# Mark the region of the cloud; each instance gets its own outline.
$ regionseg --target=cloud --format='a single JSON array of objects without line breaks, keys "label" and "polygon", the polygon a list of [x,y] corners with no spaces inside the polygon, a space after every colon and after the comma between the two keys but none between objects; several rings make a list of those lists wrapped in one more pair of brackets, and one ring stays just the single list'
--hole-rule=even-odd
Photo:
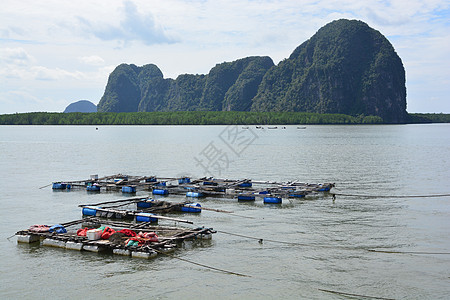
[{"label": "cloud", "polygon": [[105,61],[104,60],[104,59],[99,56],[93,55],[91,56],[86,56],[80,57],[78,58],[80,62],[82,62],[86,64],[96,66],[103,65]]},{"label": "cloud", "polygon": [[78,19],[85,31],[102,40],[111,41],[117,41],[126,44],[133,41],[140,41],[147,45],[160,44],[168,44],[176,42],[176,40],[168,35],[163,28],[156,23],[153,15],[149,13],[144,15],[139,13],[135,4],[130,1],[125,1],[121,11],[123,19],[118,26],[107,24],[94,24],[85,18],[83,17],[78,17]]},{"label": "cloud", "polygon": [[23,48],[19,47],[20,48],[4,48],[0,49],[0,76],[7,79],[38,80],[54,80],[71,78],[76,79],[81,79],[85,77],[83,73],[78,71],[71,72],[60,68],[50,68],[43,66],[35,65],[36,59],[32,56]]},{"label": "cloud", "polygon": [[16,48],[4,48],[0,49],[0,61],[2,64],[11,65],[25,66],[34,61],[34,58],[26,52],[26,50],[20,47]]},{"label": "cloud", "polygon": [[55,80],[72,78],[73,79],[84,79],[85,75],[81,72],[77,71],[72,72],[58,68],[49,68],[42,66],[35,66],[30,69],[29,75],[31,75],[34,79],[41,80]]}]

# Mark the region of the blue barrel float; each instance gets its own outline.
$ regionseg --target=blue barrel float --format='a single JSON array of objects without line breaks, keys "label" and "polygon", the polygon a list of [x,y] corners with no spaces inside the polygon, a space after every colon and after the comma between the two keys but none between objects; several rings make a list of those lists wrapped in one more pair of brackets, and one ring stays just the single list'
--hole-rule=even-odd
[{"label": "blue barrel float", "polygon": [[239,183],[238,187],[252,187],[252,183],[250,182],[244,182],[240,184]]},{"label": "blue barrel float", "polygon": [[305,192],[292,192],[287,196],[294,198],[300,198],[305,197]]},{"label": "blue barrel float", "polygon": [[63,183],[58,183],[56,182],[52,184],[52,189],[65,189],[67,188],[67,184]]},{"label": "blue barrel float", "polygon": [[255,201],[255,196],[253,195],[238,195],[238,201]]},{"label": "blue barrel float", "polygon": [[93,206],[89,206],[87,207],[83,207],[82,211],[82,215],[85,216],[96,216],[97,210],[98,209],[102,208],[101,207]]},{"label": "blue barrel float", "polygon": [[182,206],[181,209],[182,212],[199,213],[201,212],[201,207],[200,203],[186,203],[185,206]]},{"label": "blue barrel float", "polygon": [[186,177],[178,179],[178,183],[181,184],[185,184],[190,183],[190,179],[189,177]]},{"label": "blue barrel float", "polygon": [[100,190],[100,185],[93,184],[95,185],[90,185],[86,186],[86,191],[93,192],[99,192]]},{"label": "blue barrel float", "polygon": [[155,195],[168,195],[169,193],[170,192],[166,189],[155,189],[151,192]]},{"label": "blue barrel float", "polygon": [[186,193],[186,197],[193,197],[198,198],[206,196],[203,193],[194,191],[190,191]]},{"label": "blue barrel float", "polygon": [[160,186],[166,186],[166,182],[159,182],[155,185]]},{"label": "blue barrel float", "polygon": [[154,214],[150,213],[141,213],[137,215],[136,216],[136,221],[139,222],[146,222],[157,223],[158,221],[158,219],[154,217],[153,218]]},{"label": "blue barrel float", "polygon": [[317,190],[320,191],[328,191],[326,192],[330,191],[331,187],[330,185],[321,185],[321,187]]},{"label": "blue barrel float", "polygon": [[151,178],[147,178],[146,177],[145,182],[156,182],[157,181],[156,177],[149,177]]},{"label": "blue barrel float", "polygon": [[211,181],[205,181],[204,180],[203,185],[209,185],[216,186],[219,184],[217,182]]},{"label": "blue barrel float", "polygon": [[122,189],[122,193],[136,193],[136,186],[123,186]]},{"label": "blue barrel float", "polygon": [[142,199],[142,201],[137,202],[137,208],[148,208],[152,207],[155,201],[156,200],[150,199]]},{"label": "blue barrel float", "polygon": [[264,197],[264,203],[269,204],[280,204],[282,203],[282,199],[281,197],[271,196],[266,196],[268,197]]}]

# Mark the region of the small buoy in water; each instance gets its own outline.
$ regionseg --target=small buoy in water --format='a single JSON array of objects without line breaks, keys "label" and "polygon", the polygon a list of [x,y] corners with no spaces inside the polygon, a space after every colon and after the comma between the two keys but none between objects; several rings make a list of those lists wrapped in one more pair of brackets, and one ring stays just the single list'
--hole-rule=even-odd
[{"label": "small buoy in water", "polygon": [[96,130],[98,130],[98,127],[96,127]]},{"label": "small buoy in water", "polygon": [[263,239],[259,239],[258,243],[259,242],[261,244],[263,244]]}]

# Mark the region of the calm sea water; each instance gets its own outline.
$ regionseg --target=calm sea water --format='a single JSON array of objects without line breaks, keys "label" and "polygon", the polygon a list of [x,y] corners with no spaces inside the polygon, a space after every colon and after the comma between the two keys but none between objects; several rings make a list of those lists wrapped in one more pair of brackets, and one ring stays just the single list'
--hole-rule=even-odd
[{"label": "calm sea water", "polygon": [[[447,123],[426,125],[366,126],[309,126],[304,130],[291,125],[283,129],[264,129],[218,126],[101,126],[0,126],[1,255],[0,262],[0,299],[85,299],[123,298],[180,299],[348,299],[344,296],[328,293],[322,290],[398,299],[450,299],[450,254],[377,253],[366,250],[373,249],[406,252],[450,253],[450,197],[413,197],[399,198],[394,196],[450,194],[450,127]],[[184,259],[246,275],[245,277],[223,273],[167,257],[145,260],[17,244],[15,238],[7,239],[17,231],[36,223],[47,224],[66,222],[80,218],[81,212],[77,205],[124,198],[120,193],[87,194],[84,190],[53,192],[50,187],[39,189],[53,181],[87,179],[91,174],[110,175],[118,173],[134,175],[185,176],[201,177],[209,174],[221,178],[336,183],[335,193],[379,196],[373,198],[338,195],[334,203],[329,195],[318,195],[299,200],[283,199],[281,206],[265,205],[260,201],[249,204],[230,199],[205,199],[200,202],[206,207],[233,211],[246,218],[208,211],[195,215],[181,215],[199,226],[211,227],[219,231],[210,242],[187,243],[175,254]],[[265,239],[263,243],[229,233]],[[180,201],[184,198],[170,196],[169,200]],[[273,242],[267,240],[298,243],[297,245]],[[175,225],[166,221],[161,225]]]}]

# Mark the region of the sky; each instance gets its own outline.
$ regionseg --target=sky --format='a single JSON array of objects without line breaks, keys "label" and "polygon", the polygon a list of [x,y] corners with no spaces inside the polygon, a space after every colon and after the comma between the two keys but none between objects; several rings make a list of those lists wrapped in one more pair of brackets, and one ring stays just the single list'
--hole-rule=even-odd
[{"label": "sky", "polygon": [[121,62],[140,66],[151,63],[159,67],[166,78],[175,78],[181,74],[207,74],[217,63],[228,62],[250,56],[270,56],[276,65],[291,54],[295,48],[310,38],[317,30],[331,21],[344,18],[361,20],[387,37],[402,60],[406,71],[407,112],[450,113],[450,0],[399,0],[395,1],[371,0],[231,0],[227,1],[215,0],[117,0],[79,0],[75,1],[61,0],[3,0],[0,12],[0,114],[43,111],[62,112],[69,104],[79,100],[88,100],[97,105],[104,92],[109,75]]}]

